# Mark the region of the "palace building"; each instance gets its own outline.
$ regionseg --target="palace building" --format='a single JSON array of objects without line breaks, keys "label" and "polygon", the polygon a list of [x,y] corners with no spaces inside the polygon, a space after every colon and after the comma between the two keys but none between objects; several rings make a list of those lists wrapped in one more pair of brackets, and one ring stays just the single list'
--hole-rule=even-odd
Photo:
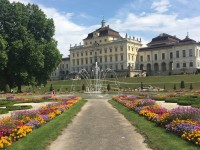
[{"label": "palace building", "polygon": [[190,39],[188,35],[182,40],[174,36],[163,33],[158,36],[153,38],[151,42],[147,44],[147,47],[142,47],[142,43],[141,38],[137,38],[129,36],[127,34],[123,37],[116,31],[112,29],[102,20],[101,27],[93,32],[89,33],[87,37],[83,41],[83,45],[79,44],[80,45],[70,46],[70,54],[68,58],[63,58],[61,63],[53,73],[52,72],[51,79],[54,80],[63,79],[67,79],[70,74],[77,73],[83,69],[91,73],[93,69],[96,61],[102,71],[108,68],[114,70],[119,77],[124,77],[126,76],[131,77],[144,75],[144,73],[148,75],[162,75],[191,73],[195,73],[200,67],[200,43]]},{"label": "palace building", "polygon": [[138,54],[138,58],[137,62],[140,70],[144,70],[146,71],[148,75],[161,75],[180,74],[188,74],[195,73],[200,67],[200,43],[199,43],[194,40],[190,39],[188,35],[187,35],[185,39],[181,40],[175,36],[168,35],[168,34],[163,33],[158,36],[154,38],[153,38],[151,42],[147,44],[147,47],[141,48],[139,49]]}]

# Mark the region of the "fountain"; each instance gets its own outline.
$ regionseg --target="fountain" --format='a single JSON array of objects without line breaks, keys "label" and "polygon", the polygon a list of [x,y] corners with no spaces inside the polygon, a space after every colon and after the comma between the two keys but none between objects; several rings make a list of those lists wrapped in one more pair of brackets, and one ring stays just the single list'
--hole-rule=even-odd
[{"label": "fountain", "polygon": [[[108,68],[105,70],[101,70],[96,61],[95,64],[95,65],[93,70],[89,73],[85,69],[81,69],[78,73],[75,74],[75,81],[73,78],[73,82],[71,86],[71,92],[76,93],[74,92],[78,90],[76,88],[81,86],[81,84],[84,84],[85,86],[84,93],[93,94],[91,95],[101,96],[106,95],[108,91],[107,88],[108,84],[111,84],[113,90],[118,92],[119,94],[119,84],[116,73],[112,70],[113,69]],[[110,78],[112,79],[107,79]],[[82,79],[84,80],[79,80]],[[80,88],[79,89],[80,91]]]}]

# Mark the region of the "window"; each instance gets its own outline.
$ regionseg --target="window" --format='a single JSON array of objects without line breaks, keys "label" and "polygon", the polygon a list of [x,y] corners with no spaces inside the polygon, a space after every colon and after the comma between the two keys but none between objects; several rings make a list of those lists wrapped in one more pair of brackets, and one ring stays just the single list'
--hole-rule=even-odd
[{"label": "window", "polygon": [[132,61],[134,61],[134,56],[132,54]]},{"label": "window", "polygon": [[190,67],[193,67],[193,62],[190,62]]},{"label": "window", "polygon": [[182,53],[183,57],[186,57],[186,50],[183,50]]},{"label": "window", "polygon": [[117,52],[117,46],[115,49],[115,52]]},{"label": "window", "polygon": [[123,51],[123,46],[120,47],[121,51]]},{"label": "window", "polygon": [[193,56],[192,49],[189,49],[189,57],[192,57]]},{"label": "window", "polygon": [[92,52],[90,52],[90,55],[92,55]]},{"label": "window", "polygon": [[68,64],[66,64],[66,68],[68,69]]},{"label": "window", "polygon": [[112,56],[110,56],[110,62],[112,62]]},{"label": "window", "polygon": [[107,65],[105,65],[105,69],[107,69]]},{"label": "window", "polygon": [[123,61],[123,55],[121,55],[121,61]]},{"label": "window", "polygon": [[102,53],[101,49],[100,52],[99,50],[100,54]]},{"label": "window", "polygon": [[162,53],[162,60],[166,59],[165,58],[165,53]]},{"label": "window", "polygon": [[81,60],[81,64],[83,65],[83,57]]},{"label": "window", "polygon": [[81,56],[83,56],[83,53],[81,51]]},{"label": "window", "polygon": [[79,57],[79,53],[77,53],[77,57]]},{"label": "window", "polygon": [[107,49],[105,47],[105,53],[107,53]]},{"label": "window", "polygon": [[179,58],[179,51],[176,51],[176,58]]},{"label": "window", "polygon": [[100,63],[102,63],[102,57],[100,57]]},{"label": "window", "polygon": [[118,69],[118,65],[116,63],[115,67],[117,71]]},{"label": "window", "polygon": [[88,59],[86,57],[86,64],[88,64]]},{"label": "window", "polygon": [[173,57],[173,53],[171,51],[170,53],[170,59],[174,58]]},{"label": "window", "polygon": [[100,40],[99,42],[101,43],[103,41]]},{"label": "window", "polygon": [[89,43],[92,44],[92,42]]},{"label": "window", "polygon": [[119,56],[115,55],[115,61],[118,61],[118,57]]},{"label": "window", "polygon": [[112,53],[112,48],[110,48],[110,53]]},{"label": "window", "polygon": [[130,54],[128,54],[128,59],[130,62]]},{"label": "window", "polygon": [[90,64],[92,64],[92,58],[90,58]]},{"label": "window", "polygon": [[75,66],[75,60],[73,60],[73,66]]},{"label": "window", "polygon": [[176,65],[176,68],[180,68],[180,64],[178,62]]},{"label": "window", "polygon": [[108,39],[104,39],[105,43],[107,40]]},{"label": "window", "polygon": [[77,65],[79,65],[79,59],[77,59]]},{"label": "window", "polygon": [[132,51],[134,51],[134,48],[132,46]]},{"label": "window", "polygon": [[88,54],[86,50],[85,54],[87,57]]},{"label": "window", "polygon": [[121,64],[121,70],[123,70],[123,64]]},{"label": "window", "polygon": [[107,62],[107,56],[105,56],[105,62]]},{"label": "window", "polygon": [[140,61],[143,62],[143,56],[140,56]]},{"label": "window", "polygon": [[130,46],[128,46],[128,50],[130,50]]},{"label": "window", "polygon": [[183,67],[186,67],[186,63],[183,63]]},{"label": "window", "polygon": [[147,61],[150,61],[150,55],[147,55]]},{"label": "window", "polygon": [[157,54],[154,54],[154,60],[157,60]]}]

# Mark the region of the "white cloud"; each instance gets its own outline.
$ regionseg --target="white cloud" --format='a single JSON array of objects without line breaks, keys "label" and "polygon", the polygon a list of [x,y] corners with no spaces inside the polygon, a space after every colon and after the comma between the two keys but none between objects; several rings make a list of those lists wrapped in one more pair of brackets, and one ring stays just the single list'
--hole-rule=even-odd
[{"label": "white cloud", "polygon": [[158,1],[153,2],[151,8],[156,10],[157,12],[162,13],[167,12],[169,7],[170,7],[170,3],[169,0],[158,0],[160,1],[156,0]]},{"label": "white cloud", "polygon": [[[158,2],[161,2],[159,3],[153,2],[152,6],[154,6],[155,11],[157,8],[158,12],[152,13],[143,12],[139,14],[136,14],[132,12],[123,12],[123,16],[116,16],[113,18],[109,19],[109,22],[114,29],[120,31],[120,32],[131,33],[136,33],[140,36],[145,38],[145,41],[149,40],[149,43],[152,38],[154,38],[152,36],[150,40],[146,38],[152,35],[155,36],[155,34],[166,33],[173,35],[175,35],[179,38],[184,39],[188,31],[190,36],[190,37],[197,41],[200,41],[200,16],[190,17],[190,18],[185,17],[181,18],[180,17],[178,13],[166,12],[170,5],[167,0],[163,0]],[[158,10],[157,7],[158,7],[163,5],[162,10]],[[122,8],[121,7],[120,11],[124,9]],[[187,1],[188,0],[183,1],[186,3]]]},{"label": "white cloud", "polygon": [[40,6],[40,7],[49,18],[53,18],[54,20],[56,32],[55,33],[55,38],[58,42],[58,48],[64,56],[67,56],[69,53],[70,52],[68,51],[71,43],[73,47],[75,43],[76,44],[78,44],[83,41],[81,39],[86,38],[87,34],[97,28],[97,26],[96,25],[88,27],[78,25],[74,23],[69,19],[71,16],[59,13],[56,9],[52,8],[47,8],[43,6]]},{"label": "white cloud", "polygon": [[[71,43],[73,47],[76,44],[78,44],[83,41],[81,40],[87,37],[87,34],[91,32],[99,27],[98,25],[95,25],[87,27],[79,25],[74,23],[70,20],[74,15],[74,14],[70,12],[71,13],[60,12],[57,10],[53,8],[48,8],[44,6],[39,4],[39,6],[42,10],[46,14],[48,18],[53,18],[55,26],[55,38],[58,42],[58,48],[65,58],[66,57],[69,55],[69,51],[70,45]],[[31,3],[31,0],[10,0],[10,2],[16,1],[21,2],[27,4],[27,3]],[[87,17],[86,15],[83,17]]]}]

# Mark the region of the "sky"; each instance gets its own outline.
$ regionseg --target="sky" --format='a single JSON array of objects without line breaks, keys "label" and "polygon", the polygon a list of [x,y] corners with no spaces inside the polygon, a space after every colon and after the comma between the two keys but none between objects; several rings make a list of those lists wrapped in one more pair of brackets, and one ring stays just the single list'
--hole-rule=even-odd
[{"label": "sky", "polygon": [[119,32],[122,37],[124,37],[126,33],[130,36],[133,36],[137,38],[141,38],[144,46],[151,41],[151,39],[157,36],[162,33],[166,33],[177,37],[181,39],[185,38],[188,32],[190,38],[195,39],[198,43],[200,40],[200,13],[199,8],[200,4],[200,0],[8,0],[11,2],[20,2],[26,4],[30,3],[38,5],[43,11],[47,16],[47,18],[53,18],[56,30],[54,38],[58,41],[58,48],[63,57],[67,57],[69,54],[70,43],[73,47],[76,43],[77,44],[83,43],[83,39],[87,37],[87,34],[92,32],[101,27],[101,22],[104,16],[106,23],[111,28]]}]

